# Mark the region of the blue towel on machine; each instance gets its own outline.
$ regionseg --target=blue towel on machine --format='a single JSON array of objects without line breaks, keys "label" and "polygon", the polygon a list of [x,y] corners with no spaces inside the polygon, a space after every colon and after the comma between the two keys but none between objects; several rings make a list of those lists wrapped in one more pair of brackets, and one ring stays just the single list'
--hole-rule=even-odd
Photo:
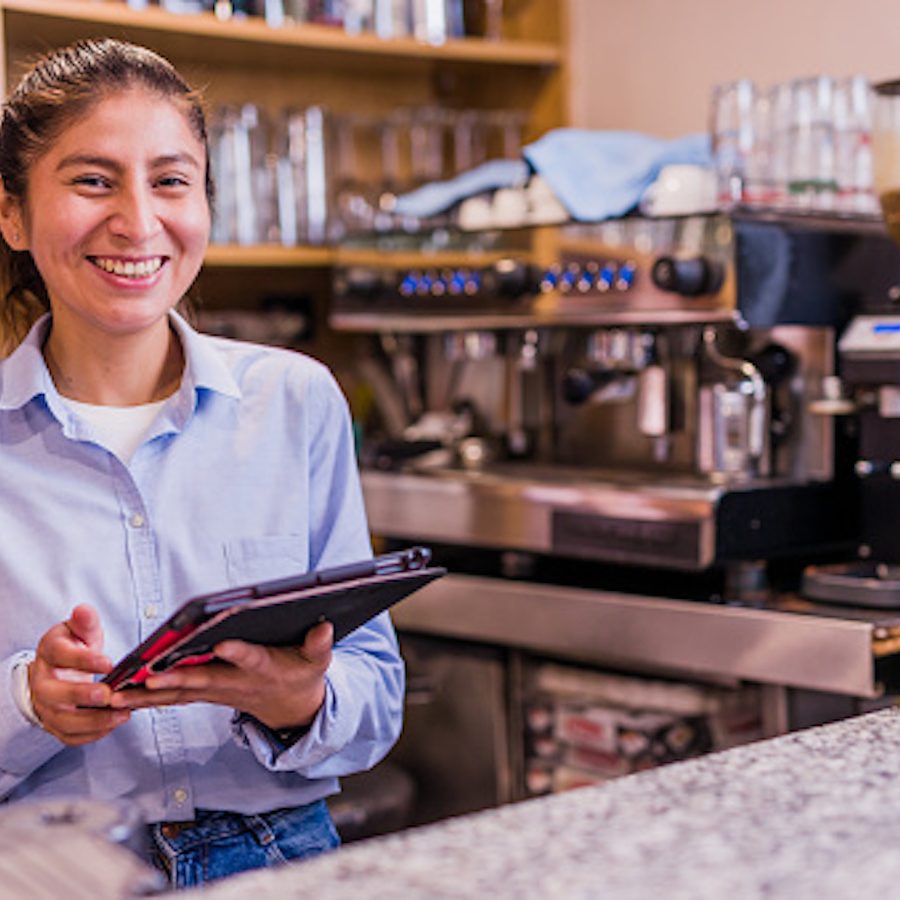
[{"label": "blue towel on machine", "polygon": [[591,130],[559,127],[524,148],[524,156],[536,172],[543,176],[557,197],[573,218],[582,221],[595,221],[623,215],[635,207],[644,191],[655,180],[662,166],[676,163],[710,166],[712,162],[709,138],[707,134],[693,134],[675,139],[666,140],[635,132]]},{"label": "blue towel on machine", "polygon": [[505,187],[520,187],[526,184],[530,174],[529,166],[523,159],[495,159],[482,164],[445,181],[432,182],[398,197],[395,209],[400,215],[425,218],[442,212],[468,197]]},{"label": "blue towel on machine", "polygon": [[710,165],[712,161],[708,135],[697,134],[666,140],[635,132],[559,128],[552,130],[523,149],[524,159],[506,159],[492,160],[448,180],[430,183],[398,197],[396,207],[398,214],[423,218],[443,212],[468,197],[505,187],[524,187],[532,170],[543,176],[559,200],[575,220],[596,221],[625,214],[635,207],[644,191],[655,179],[663,166],[676,163]]}]

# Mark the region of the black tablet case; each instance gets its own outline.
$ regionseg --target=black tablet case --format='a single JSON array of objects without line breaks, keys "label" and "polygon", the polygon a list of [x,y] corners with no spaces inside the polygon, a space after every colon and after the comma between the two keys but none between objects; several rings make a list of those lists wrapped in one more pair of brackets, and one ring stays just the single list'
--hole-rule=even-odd
[{"label": "black tablet case", "polygon": [[[215,645],[225,640],[236,639],[268,646],[301,645],[307,632],[318,623],[328,621],[334,625],[334,642],[338,641],[377,615],[447,572],[439,566],[409,571],[368,576],[295,590],[260,598],[241,597],[229,602],[232,591],[190,601],[149,638],[119,662],[104,680],[116,689],[139,683],[149,674],[162,672],[175,665],[206,661]],[[152,650],[165,635],[173,636],[159,653]]]}]

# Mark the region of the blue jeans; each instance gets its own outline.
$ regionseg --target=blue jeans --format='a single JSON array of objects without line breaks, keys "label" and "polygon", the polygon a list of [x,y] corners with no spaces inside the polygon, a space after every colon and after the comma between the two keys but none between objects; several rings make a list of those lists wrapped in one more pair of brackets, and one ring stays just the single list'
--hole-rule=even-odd
[{"label": "blue jeans", "polygon": [[255,815],[199,810],[195,822],[151,825],[152,861],[177,888],[194,886],[252,869],[274,866],[293,860],[299,860],[338,847],[340,841],[324,799],[302,807],[283,809]]}]

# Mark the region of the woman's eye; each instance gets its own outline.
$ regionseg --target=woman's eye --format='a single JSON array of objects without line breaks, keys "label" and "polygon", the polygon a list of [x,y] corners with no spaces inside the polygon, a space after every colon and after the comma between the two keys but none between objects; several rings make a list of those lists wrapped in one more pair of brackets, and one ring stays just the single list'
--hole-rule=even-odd
[{"label": "woman's eye", "polygon": [[73,179],[73,184],[77,186],[89,188],[104,189],[110,187],[110,183],[109,179],[101,175],[88,174],[90,175],[82,175],[78,176]]},{"label": "woman's eye", "polygon": [[181,188],[190,186],[190,180],[184,176],[178,175],[167,175],[158,179],[157,183],[160,187],[167,188]]}]

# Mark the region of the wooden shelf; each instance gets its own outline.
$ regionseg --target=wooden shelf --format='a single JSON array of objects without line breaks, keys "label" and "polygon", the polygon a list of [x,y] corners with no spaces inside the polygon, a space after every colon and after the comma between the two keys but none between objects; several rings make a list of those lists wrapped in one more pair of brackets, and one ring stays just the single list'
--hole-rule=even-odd
[{"label": "wooden shelf", "polygon": [[466,267],[479,268],[512,256],[520,258],[527,254],[521,250],[469,251],[462,249],[434,251],[392,250],[359,247],[315,246],[284,247],[277,245],[263,245],[249,246],[212,244],[208,249],[204,264],[211,268],[322,268],[336,266],[388,267],[398,269],[433,269]]},{"label": "wooden shelf", "polygon": [[96,35],[125,35],[132,40],[144,42],[174,55],[193,57],[197,61],[250,61],[263,66],[281,66],[291,59],[309,62],[326,53],[329,66],[380,63],[409,64],[458,63],[472,65],[554,68],[561,65],[561,48],[556,44],[531,41],[491,41],[475,38],[455,39],[436,46],[406,38],[385,40],[370,34],[350,35],[335,27],[310,24],[291,24],[275,29],[258,18],[222,21],[211,13],[177,15],[159,8],[136,10],[113,0],[0,0],[7,42],[22,46],[47,46]]},{"label": "wooden shelf", "polygon": [[250,246],[210,244],[204,261],[207,266],[222,268],[260,268],[285,267],[308,268],[331,266],[335,261],[334,248],[317,246],[284,247],[279,245],[254,245]]}]

